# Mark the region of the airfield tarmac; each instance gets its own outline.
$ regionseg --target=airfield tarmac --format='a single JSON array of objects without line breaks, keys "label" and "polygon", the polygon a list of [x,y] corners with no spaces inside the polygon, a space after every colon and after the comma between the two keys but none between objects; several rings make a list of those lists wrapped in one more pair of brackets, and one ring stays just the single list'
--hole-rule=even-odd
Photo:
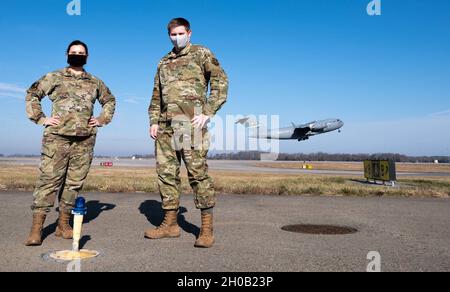
[{"label": "airfield tarmac", "polygon": [[[350,197],[298,196],[234,195],[218,194],[218,206],[215,212],[217,243],[213,249],[199,250],[192,247],[199,230],[200,217],[194,206],[192,197],[188,195],[182,196],[182,206],[179,221],[183,231],[181,238],[155,241],[143,239],[143,233],[146,228],[159,225],[163,216],[158,195],[141,193],[82,193],[87,198],[89,212],[85,219],[82,248],[100,251],[100,257],[82,263],[81,271],[185,271],[198,272],[213,271],[222,272],[275,271],[366,271],[368,252],[375,251],[381,253],[381,271],[450,271],[450,200],[432,198]],[[55,229],[56,211],[49,216],[44,233],[46,238],[43,247],[29,248],[22,245],[29,231],[31,216],[29,208],[32,196],[30,192],[0,191],[0,233],[0,248],[2,252],[0,259],[0,271],[66,271],[67,264],[48,260],[48,252],[70,249],[71,242],[58,239],[53,235]],[[221,171],[258,173],[336,175],[362,176],[363,172],[291,169],[259,166],[256,161],[221,161],[209,160],[211,170]],[[346,226],[357,229],[358,233],[345,235],[308,235],[282,231],[283,226],[293,224],[320,224]],[[107,159],[95,159],[93,165],[99,167],[101,162],[113,161],[116,167],[155,168],[155,160]],[[39,164],[39,158],[0,158],[2,165],[35,166]],[[450,173],[399,173],[399,176],[450,176]]]},{"label": "airfield tarmac", "polygon": [[[450,199],[395,198],[317,197],[242,195],[219,195],[215,213],[216,223],[216,245],[211,249],[195,249],[193,245],[200,226],[199,212],[195,210],[192,196],[183,196],[179,223],[183,230],[181,238],[155,241],[145,239],[143,233],[145,229],[159,224],[162,219],[159,196],[154,194],[117,194],[95,193],[86,195],[88,202],[88,214],[85,219],[82,243],[83,248],[100,251],[101,255],[97,258],[82,262],[80,271],[146,271],[239,272],[258,271],[267,272],[290,271],[366,271],[369,261],[366,256],[373,250],[381,255],[381,271],[450,271]],[[2,252],[0,259],[0,271],[67,271],[67,264],[53,261],[46,256],[49,252],[71,248],[71,242],[54,237],[57,215],[54,211],[47,220],[44,232],[46,237],[42,247],[26,247],[22,244],[28,233],[31,220],[31,192],[0,192],[0,248]],[[358,233],[344,235],[310,235],[287,232],[280,229],[286,224],[328,224],[358,228]]]},{"label": "airfield tarmac", "polygon": [[[338,175],[359,176],[363,177],[363,171],[329,170],[315,170],[293,169],[257,166],[259,162],[257,161],[237,161],[215,160],[208,160],[208,164],[211,170],[224,171],[258,173],[296,174],[332,175]],[[101,159],[95,158],[93,162],[93,166],[99,166],[103,162],[109,161],[113,162],[115,166],[122,167],[146,167],[155,168],[156,163],[154,159],[144,159],[140,160],[124,159]],[[0,164],[12,165],[39,166],[39,158],[0,158]],[[398,172],[397,177],[450,177],[450,172]],[[286,163],[284,162],[270,162],[276,164]]]}]

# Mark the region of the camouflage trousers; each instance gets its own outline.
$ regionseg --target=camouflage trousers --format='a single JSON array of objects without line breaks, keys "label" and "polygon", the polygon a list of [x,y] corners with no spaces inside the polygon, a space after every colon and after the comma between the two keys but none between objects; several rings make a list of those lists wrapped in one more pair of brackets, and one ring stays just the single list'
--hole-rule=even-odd
[{"label": "camouflage trousers", "polygon": [[55,134],[45,133],[43,138],[40,168],[40,176],[33,195],[34,199],[31,209],[35,212],[50,212],[54,205],[57,198],[59,199],[59,205],[65,212],[70,213],[75,203],[77,197],[82,188],[91,166],[96,138],[96,135],[85,137],[60,136]]},{"label": "camouflage trousers", "polygon": [[181,161],[183,160],[187,170],[189,182],[194,192],[195,198],[195,204],[198,209],[205,209],[214,207],[216,203],[215,192],[212,179],[208,173],[207,157],[209,145],[209,136],[206,129],[202,132],[204,140],[199,150],[192,147],[186,147],[180,150],[173,145],[174,135],[174,130],[171,128],[166,128],[160,124],[161,130],[159,135],[155,143],[155,152],[157,163],[158,184],[160,193],[162,200],[162,206],[164,210],[171,210],[178,209],[180,204],[181,184],[180,171]]}]

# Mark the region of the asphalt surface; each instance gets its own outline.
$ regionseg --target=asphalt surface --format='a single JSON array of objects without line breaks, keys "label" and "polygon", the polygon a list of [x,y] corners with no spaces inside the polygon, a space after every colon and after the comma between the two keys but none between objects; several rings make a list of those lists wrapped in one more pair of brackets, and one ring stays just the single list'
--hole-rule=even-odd
[{"label": "asphalt surface", "polygon": [[[367,256],[370,251],[377,251],[381,256],[381,271],[450,271],[450,199],[374,198],[261,196],[257,195],[219,195],[215,214],[217,243],[212,249],[195,249],[193,246],[200,222],[199,213],[195,209],[191,196],[184,196],[179,221],[183,231],[181,238],[155,241],[144,239],[144,230],[160,223],[162,219],[158,195],[146,194],[86,194],[89,210],[85,220],[82,244],[84,248],[98,251],[102,254],[97,258],[81,262],[81,271],[188,271],[199,272],[212,271],[216,272],[275,271],[366,271],[368,263]],[[54,237],[56,211],[51,214],[46,222],[44,246],[31,248],[22,246],[30,228],[31,216],[29,208],[31,201],[31,193],[0,193],[0,271],[66,271],[67,264],[49,260],[45,255],[51,251],[71,249],[71,242]],[[281,227],[292,224],[330,224],[357,228],[359,232],[348,235],[309,235],[286,232]]]},{"label": "asphalt surface", "polygon": [[[269,167],[260,167],[256,165],[259,161],[237,161],[215,160],[208,160],[208,163],[211,170],[222,171],[243,172],[260,173],[293,174],[303,174],[326,175],[342,175],[359,176],[363,177],[363,172],[361,171],[324,170],[314,170],[292,169]],[[107,161],[112,161],[115,166],[124,167],[144,167],[155,168],[156,163],[154,159],[144,159],[140,160],[124,159],[115,160],[101,159],[94,159],[93,166],[100,166],[101,163]],[[0,158],[0,164],[17,165],[26,165],[39,166],[39,158]],[[401,177],[408,176],[417,177],[450,177],[450,172],[435,173],[413,172],[398,172],[396,176]],[[281,162],[273,162],[276,163],[283,163]]]}]

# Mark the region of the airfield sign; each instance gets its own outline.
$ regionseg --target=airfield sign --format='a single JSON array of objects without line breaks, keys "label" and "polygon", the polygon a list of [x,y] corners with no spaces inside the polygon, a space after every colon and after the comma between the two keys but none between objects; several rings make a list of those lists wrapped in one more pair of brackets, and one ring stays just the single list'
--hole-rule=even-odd
[{"label": "airfield sign", "polygon": [[364,163],[364,174],[365,178],[369,181],[371,180],[375,181],[390,182],[394,183],[397,179],[396,174],[396,170],[395,161],[391,160],[365,160]]}]

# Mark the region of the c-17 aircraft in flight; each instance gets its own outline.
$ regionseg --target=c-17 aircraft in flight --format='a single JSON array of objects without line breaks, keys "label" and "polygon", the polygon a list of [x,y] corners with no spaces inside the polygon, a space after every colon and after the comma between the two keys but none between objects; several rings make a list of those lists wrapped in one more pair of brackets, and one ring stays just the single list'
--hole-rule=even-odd
[{"label": "c-17 aircraft in flight", "polygon": [[253,128],[257,129],[257,133],[250,136],[251,138],[264,139],[294,140],[303,141],[308,140],[310,137],[334,131],[339,130],[344,126],[344,122],[339,119],[330,119],[318,121],[313,122],[301,125],[297,125],[293,122],[291,127],[276,129],[268,130],[261,133],[260,129],[260,125],[253,121],[248,117],[241,119],[236,121],[236,124],[240,124],[244,125],[248,128]]}]

